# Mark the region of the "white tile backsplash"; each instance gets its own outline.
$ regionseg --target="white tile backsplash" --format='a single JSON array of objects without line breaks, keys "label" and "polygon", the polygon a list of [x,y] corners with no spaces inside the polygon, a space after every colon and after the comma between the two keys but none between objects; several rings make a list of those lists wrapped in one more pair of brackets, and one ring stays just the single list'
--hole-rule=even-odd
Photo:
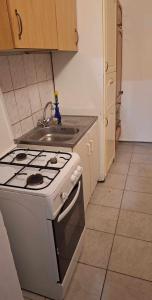
[{"label": "white tile backsplash", "polygon": [[22,134],[24,134],[31,130],[34,126],[33,120],[32,116],[28,118],[21,121]]},{"label": "white tile backsplash", "polygon": [[25,74],[24,65],[23,55],[22,54],[20,55],[12,55],[8,57],[10,65],[10,69],[13,83],[14,90],[15,89],[21,88],[26,86]]},{"label": "white tile backsplash", "polygon": [[28,87],[24,87],[26,88],[19,89],[15,91],[15,96],[17,104],[17,106],[19,113],[20,120],[22,120],[30,116],[31,114],[31,109],[29,95],[28,91]]},{"label": "white tile backsplash", "polygon": [[36,76],[36,72],[34,60],[34,55],[32,54],[25,54],[23,58],[24,60],[25,76],[26,82],[28,85],[36,83],[37,79]]},{"label": "white tile backsplash", "polygon": [[36,73],[37,77],[37,81],[39,82],[47,80],[47,70],[48,66],[47,65],[48,63],[46,58],[48,54],[35,54],[34,57],[35,61]]},{"label": "white tile backsplash", "polygon": [[29,54],[17,54],[5,56],[0,56],[0,87],[4,95],[4,100],[12,128],[12,131],[15,138],[19,137],[37,125],[37,121],[42,117],[42,110],[47,102],[53,99],[53,89],[52,74],[50,54],[48,53],[31,53]]},{"label": "white tile backsplash", "polygon": [[22,135],[22,131],[20,122],[14,125],[12,125],[12,130],[14,138],[18,138]]},{"label": "white tile backsplash", "polygon": [[37,125],[38,120],[42,119],[43,114],[42,110],[40,111],[39,111],[33,114],[33,117],[34,127],[38,126]]},{"label": "white tile backsplash", "polygon": [[39,88],[39,90],[41,102],[42,107],[44,108],[44,107],[48,101],[52,101],[53,97],[53,87],[52,80],[48,80],[50,81],[45,81],[38,84]]},{"label": "white tile backsplash", "polygon": [[2,92],[7,92],[13,90],[13,88],[11,76],[9,65],[8,58],[7,56],[0,56],[0,86],[2,90]]},{"label": "white tile backsplash", "polygon": [[37,84],[33,85],[31,85],[28,87],[29,101],[30,99],[31,109],[32,113],[34,113],[40,110],[41,108],[41,104],[39,90]]},{"label": "white tile backsplash", "polygon": [[4,94],[4,98],[6,106],[6,107],[10,121],[11,124],[17,123],[20,119],[18,110],[17,105],[15,98],[14,91],[10,91],[10,92]]}]

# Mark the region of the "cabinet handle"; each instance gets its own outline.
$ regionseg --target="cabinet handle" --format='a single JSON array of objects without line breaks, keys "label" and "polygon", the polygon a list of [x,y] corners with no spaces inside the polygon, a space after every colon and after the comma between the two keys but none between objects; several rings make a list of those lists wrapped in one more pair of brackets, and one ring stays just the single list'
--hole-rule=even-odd
[{"label": "cabinet handle", "polygon": [[79,40],[79,34],[77,29],[75,29],[76,37],[76,46],[78,46]]},{"label": "cabinet handle", "polygon": [[95,152],[94,151],[94,141],[92,140],[90,140],[91,153]]},{"label": "cabinet handle", "polygon": [[105,67],[105,72],[107,72],[109,68],[109,66],[108,62],[106,62]]},{"label": "cabinet handle", "polygon": [[91,153],[91,147],[90,143],[87,143],[86,145],[88,149],[88,154],[90,157]]},{"label": "cabinet handle", "polygon": [[110,79],[108,85],[112,85],[114,83],[113,79]]},{"label": "cabinet handle", "polygon": [[15,11],[15,12],[17,19],[19,30],[19,32],[18,35],[20,41],[22,36],[23,30],[22,20],[20,15],[17,10],[16,8]]},{"label": "cabinet handle", "polygon": [[109,122],[108,118],[104,119],[106,120],[106,122],[105,126],[107,127],[109,123]]}]

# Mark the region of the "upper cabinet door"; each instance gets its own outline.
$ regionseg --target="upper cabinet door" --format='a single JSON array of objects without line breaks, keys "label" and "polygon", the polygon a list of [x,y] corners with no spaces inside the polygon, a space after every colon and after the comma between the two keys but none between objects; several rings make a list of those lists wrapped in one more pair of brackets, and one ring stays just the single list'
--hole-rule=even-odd
[{"label": "upper cabinet door", "polygon": [[8,6],[12,29],[14,44],[14,48],[18,48],[49,49],[57,49],[58,45],[57,44],[57,30],[55,8],[55,4],[54,0],[25,0],[27,1],[19,0],[8,0]]},{"label": "upper cabinet door", "polygon": [[104,23],[105,31],[105,55],[106,71],[108,72],[112,72],[116,71],[116,9],[117,5],[116,4],[116,0],[104,0],[104,15],[105,25]]},{"label": "upper cabinet door", "polygon": [[0,0],[0,50],[8,49],[12,49],[13,47],[13,42],[12,38],[10,25],[8,13],[7,7],[7,3],[6,0]]},{"label": "upper cabinet door", "polygon": [[77,29],[76,4],[76,0],[55,0],[56,6],[57,27],[58,37],[58,48],[59,50],[68,51],[77,51],[78,49],[78,34]]}]

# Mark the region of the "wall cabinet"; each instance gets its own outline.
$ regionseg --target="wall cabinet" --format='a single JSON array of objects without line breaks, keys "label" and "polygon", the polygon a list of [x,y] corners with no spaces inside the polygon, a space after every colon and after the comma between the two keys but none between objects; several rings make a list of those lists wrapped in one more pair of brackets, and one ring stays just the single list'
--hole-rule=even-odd
[{"label": "wall cabinet", "polygon": [[61,50],[67,50],[71,51],[71,50],[75,51],[77,50],[78,40],[77,22],[76,13],[76,0],[55,0],[56,8],[57,25],[58,39],[58,49]]},{"label": "wall cabinet", "polygon": [[83,170],[83,179],[84,195],[85,211],[96,186],[97,182],[99,178],[99,142],[98,127],[98,123],[97,121],[74,148],[73,151],[79,154],[82,162]]},{"label": "wall cabinet", "polygon": [[76,14],[76,0],[30,0],[26,1],[20,0],[1,0],[0,7],[0,34],[2,30],[0,42],[0,50],[21,49],[51,49],[75,51],[77,50],[77,43],[78,37],[77,37]]}]

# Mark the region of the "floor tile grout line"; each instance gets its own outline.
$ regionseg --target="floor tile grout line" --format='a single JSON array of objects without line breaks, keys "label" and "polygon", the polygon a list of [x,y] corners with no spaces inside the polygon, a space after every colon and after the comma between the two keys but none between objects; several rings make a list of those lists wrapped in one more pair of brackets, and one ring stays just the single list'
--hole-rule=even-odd
[{"label": "floor tile grout line", "polygon": [[114,231],[113,233],[111,232],[109,232],[105,231],[92,228],[90,228],[86,226],[86,230],[90,230],[93,231],[107,234],[112,235],[114,235]]},{"label": "floor tile grout line", "polygon": [[113,248],[116,234],[118,224],[119,220],[120,212],[121,212],[121,208],[123,200],[123,198],[125,191],[127,181],[130,167],[131,161],[131,159],[133,155],[133,152],[131,155],[129,166],[128,171],[126,175],[125,182],[122,195],[121,200],[120,206],[118,214],[117,222],[116,223],[115,230],[112,243],[110,252],[108,261],[106,271],[104,280],[101,292],[100,299],[101,300],[102,300],[103,293],[105,285],[108,272],[109,269],[108,269],[110,261]]},{"label": "floor tile grout line", "polygon": [[127,275],[129,274],[119,272],[112,270],[109,269],[108,271],[113,273],[122,275],[128,277],[135,279],[141,280],[141,281],[145,282],[152,283],[152,281],[148,280],[149,279],[144,279],[140,277],[136,277],[132,275]]},{"label": "floor tile grout line", "polygon": [[[152,213],[148,213],[137,210],[133,210],[126,208],[122,207],[121,210],[130,212],[135,213],[144,214],[145,215],[152,216]],[[120,207],[108,206],[99,204],[93,203],[90,202],[89,204],[100,207],[109,208],[115,209],[118,210],[120,209]],[[149,195],[151,195],[150,193]],[[126,193],[126,190],[125,191]]]},{"label": "floor tile grout line", "polygon": [[114,236],[122,237],[128,239],[130,239],[143,242],[146,243],[144,242],[151,244],[152,244],[152,240],[150,241],[138,238],[127,235],[119,234],[115,233],[117,234]]}]

